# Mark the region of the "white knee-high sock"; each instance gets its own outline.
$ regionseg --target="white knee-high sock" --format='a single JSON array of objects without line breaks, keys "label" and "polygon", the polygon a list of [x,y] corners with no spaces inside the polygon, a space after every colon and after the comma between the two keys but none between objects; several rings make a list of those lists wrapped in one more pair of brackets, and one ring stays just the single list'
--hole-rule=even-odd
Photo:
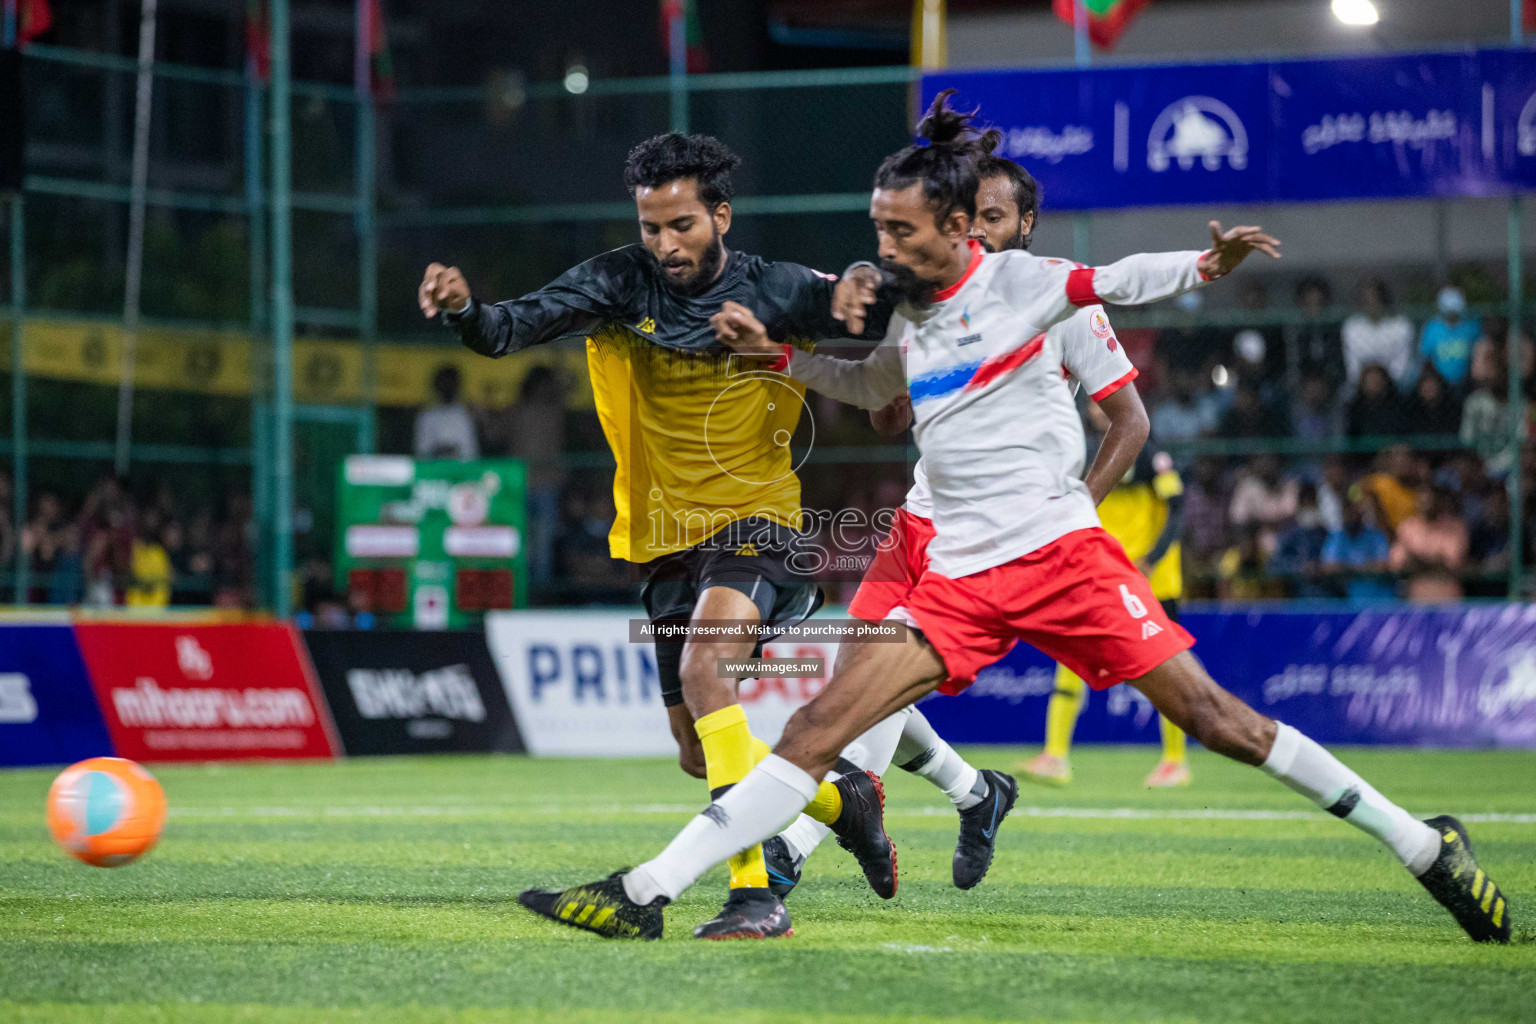
[{"label": "white knee-high sock", "polygon": [[910,707],[895,713],[873,726],[847,746],[842,752],[842,756],[861,768],[882,776],[889,769],[904,733],[907,722],[914,712]]},{"label": "white knee-high sock", "polygon": [[647,904],[660,895],[673,901],[710,867],[770,837],[792,819],[816,794],[819,781],[783,758],[770,754],[739,782],[686,825],[676,838],[655,858],[630,871],[624,878],[625,891],[636,903]]},{"label": "white knee-high sock", "polygon": [[1390,848],[1400,861],[1416,877],[1432,866],[1438,854],[1441,840],[1437,832],[1392,802],[1318,744],[1286,724],[1277,722],[1277,733],[1271,752],[1261,767],[1263,771],[1305,796],[1324,809],[1375,837]]},{"label": "white knee-high sock", "polygon": [[903,769],[927,779],[942,791],[958,809],[965,810],[977,804],[985,797],[987,789],[977,770],[967,762],[944,740],[940,737],[920,711],[914,708],[905,723],[895,756],[895,763]]},{"label": "white knee-high sock", "polygon": [[[902,736],[906,720],[912,712],[912,708],[905,708],[873,726],[842,751],[842,757],[861,768],[883,775],[888,770]],[[801,813],[780,835],[788,846],[792,855],[802,860],[808,857],[830,833],[829,827]]]}]

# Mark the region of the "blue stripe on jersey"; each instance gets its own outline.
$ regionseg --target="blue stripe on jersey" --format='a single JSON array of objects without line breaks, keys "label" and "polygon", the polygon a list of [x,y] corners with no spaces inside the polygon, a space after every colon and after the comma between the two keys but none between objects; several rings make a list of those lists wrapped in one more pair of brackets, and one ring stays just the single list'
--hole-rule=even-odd
[{"label": "blue stripe on jersey", "polygon": [[931,372],[911,380],[909,384],[909,392],[911,400],[914,405],[924,401],[943,397],[962,390],[983,364],[978,361]]}]

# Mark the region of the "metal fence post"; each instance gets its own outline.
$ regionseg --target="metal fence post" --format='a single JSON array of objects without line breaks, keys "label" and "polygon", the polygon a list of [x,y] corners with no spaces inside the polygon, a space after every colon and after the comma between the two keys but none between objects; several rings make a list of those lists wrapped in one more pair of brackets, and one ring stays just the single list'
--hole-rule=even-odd
[{"label": "metal fence post", "polygon": [[[1522,446],[1526,417],[1520,377],[1521,316],[1523,301],[1523,271],[1521,245],[1521,199],[1516,195],[1510,199],[1507,217],[1508,313],[1509,327],[1507,337],[1508,383],[1507,395],[1511,450],[1513,455],[1508,483],[1510,502],[1509,570],[1508,595],[1511,600],[1518,599],[1522,591],[1524,562],[1523,547],[1525,541],[1523,487]],[[1523,42],[1522,9],[1521,0],[1511,0],[1510,41],[1517,46]]]},{"label": "metal fence post", "polygon": [[10,283],[12,319],[11,336],[11,380],[13,467],[12,479],[15,546],[15,601],[20,604],[28,603],[30,590],[29,563],[21,548],[21,535],[27,520],[28,493],[27,432],[27,383],[24,360],[25,262],[24,229],[24,198],[18,191],[10,200]]},{"label": "metal fence post", "polygon": [[272,252],[271,317],[273,368],[272,490],[273,510],[272,608],[279,617],[287,617],[292,611],[293,534],[292,521],[294,494],[293,467],[293,338],[294,318],[292,268],[290,91],[291,81],[289,0],[273,0],[270,10],[271,56],[271,248]]},{"label": "metal fence post", "polygon": [[245,181],[244,199],[248,230],[251,376],[251,490],[256,537],[254,554],[257,605],[272,607],[272,542],[271,449],[266,442],[270,377],[270,350],[266,332],[267,232],[263,162],[263,85],[254,58],[248,58],[245,78],[244,149]]},{"label": "metal fence post", "polygon": [[377,115],[372,86],[369,16],[367,3],[357,3],[357,34],[354,67],[354,101],[356,106],[355,169],[356,208],[355,225],[359,243],[358,335],[362,359],[365,414],[362,420],[359,445],[363,452],[370,453],[376,449],[377,419],[377,291],[378,247],[376,212],[376,133]]}]

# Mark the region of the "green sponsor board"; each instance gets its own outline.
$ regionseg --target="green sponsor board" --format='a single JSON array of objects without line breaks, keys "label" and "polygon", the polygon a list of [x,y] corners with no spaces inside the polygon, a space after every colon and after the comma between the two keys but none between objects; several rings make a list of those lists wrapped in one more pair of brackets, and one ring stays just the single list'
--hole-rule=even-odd
[{"label": "green sponsor board", "polygon": [[355,609],[373,611],[381,625],[427,629],[459,628],[479,623],[485,611],[526,605],[526,470],[522,461],[505,459],[469,461],[417,460],[402,456],[350,456],[341,466],[338,482],[336,555],[337,585],[348,592]]}]

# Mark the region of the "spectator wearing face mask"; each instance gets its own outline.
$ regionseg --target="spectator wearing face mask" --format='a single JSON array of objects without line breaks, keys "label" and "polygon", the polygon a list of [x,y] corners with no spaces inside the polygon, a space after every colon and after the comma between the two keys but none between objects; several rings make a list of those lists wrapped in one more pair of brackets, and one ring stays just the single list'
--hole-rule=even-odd
[{"label": "spectator wearing face mask", "polygon": [[1461,290],[1448,285],[1440,291],[1437,297],[1438,315],[1427,320],[1420,332],[1419,355],[1436,369],[1449,385],[1460,385],[1467,377],[1473,346],[1482,334],[1482,325],[1478,319],[1466,317],[1466,300]]},{"label": "spectator wearing face mask", "polygon": [[1268,570],[1274,575],[1291,580],[1294,594],[1299,597],[1325,597],[1328,591],[1317,580],[1323,552],[1329,533],[1319,509],[1317,487],[1310,483],[1303,483],[1298,490],[1296,515],[1280,531],[1276,540],[1276,549],[1268,564]]}]

